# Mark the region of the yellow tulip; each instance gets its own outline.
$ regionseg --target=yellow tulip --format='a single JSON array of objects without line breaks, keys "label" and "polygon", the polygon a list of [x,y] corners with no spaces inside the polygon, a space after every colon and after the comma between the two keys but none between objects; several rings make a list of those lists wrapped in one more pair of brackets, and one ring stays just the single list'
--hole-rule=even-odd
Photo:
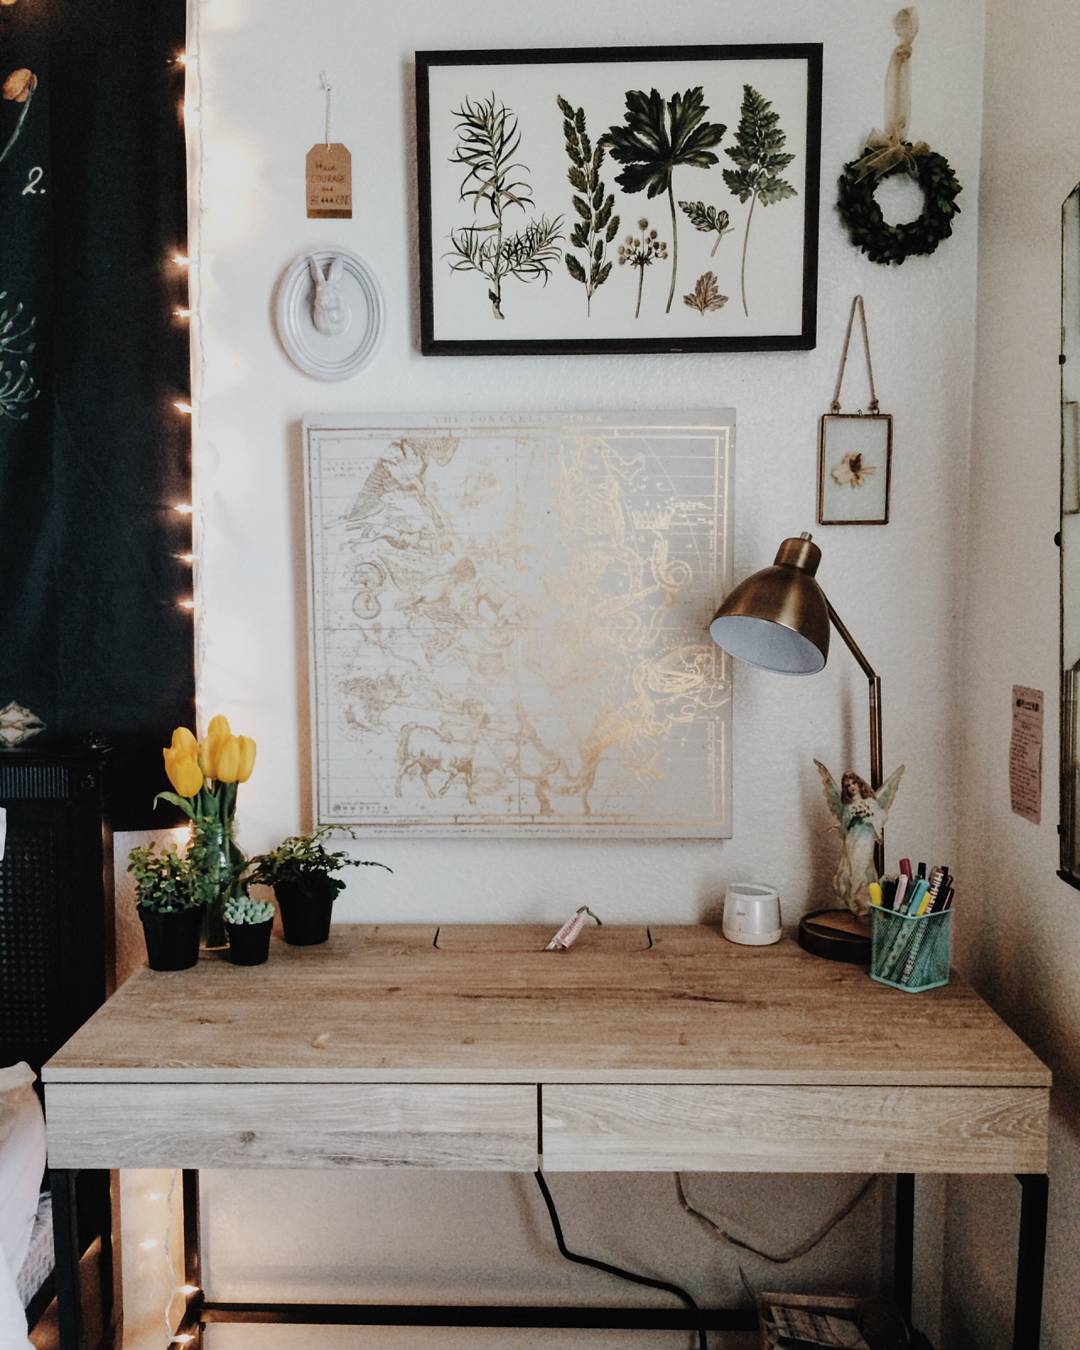
[{"label": "yellow tulip", "polygon": [[219,776],[216,771],[218,749],[227,737],[207,735],[198,745],[198,760],[201,771],[207,779],[215,779]]},{"label": "yellow tulip", "polygon": [[173,751],[179,752],[184,755],[193,757],[197,755],[198,749],[198,743],[192,732],[185,727],[176,727],[172,734],[171,747]]},{"label": "yellow tulip", "polygon": [[236,781],[242,783],[248,781],[254,768],[256,753],[256,743],[252,738],[245,736],[236,737],[240,750],[240,765]]},{"label": "yellow tulip", "polygon": [[240,738],[232,735],[216,738],[213,743],[215,751],[214,776],[217,781],[223,783],[234,783],[239,781],[242,757]]},{"label": "yellow tulip", "polygon": [[186,754],[176,748],[164,748],[163,753],[166,774],[175,791],[182,797],[193,798],[201,789],[204,782],[203,774],[194,755]]},{"label": "yellow tulip", "polygon": [[207,738],[222,736],[228,736],[232,734],[230,725],[228,719],[223,715],[218,714],[212,718],[207,729]]}]

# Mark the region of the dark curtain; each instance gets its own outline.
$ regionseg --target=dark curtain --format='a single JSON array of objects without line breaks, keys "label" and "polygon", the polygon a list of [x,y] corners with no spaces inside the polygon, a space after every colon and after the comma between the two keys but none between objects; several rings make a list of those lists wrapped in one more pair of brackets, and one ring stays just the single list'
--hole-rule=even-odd
[{"label": "dark curtain", "polygon": [[177,602],[191,592],[191,569],[177,557],[190,549],[190,521],[172,508],[190,499],[190,425],[171,405],[188,394],[188,328],[173,312],[186,304],[186,275],[172,259],[186,248],[186,162],[180,108],[183,92],[184,0],[8,0],[0,11],[0,357],[0,710],[11,702],[31,710],[45,725],[37,744],[101,739],[114,746],[114,824],[130,828],[170,822],[149,807],[163,783],[160,750],[175,723],[192,724],[194,695],[192,617]]}]

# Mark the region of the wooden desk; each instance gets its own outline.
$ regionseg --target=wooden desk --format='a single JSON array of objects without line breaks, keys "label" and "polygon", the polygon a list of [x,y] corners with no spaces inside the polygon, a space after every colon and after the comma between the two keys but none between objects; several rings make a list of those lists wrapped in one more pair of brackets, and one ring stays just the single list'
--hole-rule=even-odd
[{"label": "wooden desk", "polygon": [[533,1171],[658,1170],[900,1173],[899,1297],[910,1297],[910,1176],[915,1173],[1015,1173],[1024,1183],[1015,1346],[1037,1348],[1046,1192],[1049,1071],[963,981],[916,996],[870,982],[863,970],[810,957],[791,940],[766,948],[737,947],[707,927],[590,927],[570,952],[544,952],[550,927],[336,926],[326,947],[301,949],[275,943],[269,965],[246,969],[207,957],[192,972],[136,974],[44,1068],[50,1156],[60,1200],[58,1263],[72,1265],[62,1248],[73,1172],[121,1167],[396,1167]]}]

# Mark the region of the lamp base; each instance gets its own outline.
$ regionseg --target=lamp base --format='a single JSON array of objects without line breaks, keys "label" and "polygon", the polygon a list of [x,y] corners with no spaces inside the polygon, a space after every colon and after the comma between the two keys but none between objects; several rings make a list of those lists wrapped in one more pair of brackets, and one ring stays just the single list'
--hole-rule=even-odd
[{"label": "lamp base", "polygon": [[869,966],[871,959],[871,939],[869,918],[862,919],[845,909],[830,908],[814,911],[803,916],[799,923],[798,938],[799,945],[809,952],[825,959]]}]

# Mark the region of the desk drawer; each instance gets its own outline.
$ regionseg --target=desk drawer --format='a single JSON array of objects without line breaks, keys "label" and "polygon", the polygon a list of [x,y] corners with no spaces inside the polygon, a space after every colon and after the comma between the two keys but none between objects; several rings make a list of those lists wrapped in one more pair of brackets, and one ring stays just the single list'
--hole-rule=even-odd
[{"label": "desk drawer", "polygon": [[554,1171],[679,1170],[729,1172],[1040,1172],[1046,1170],[1049,1091],[1041,1088],[956,1088],[648,1085],[618,1086],[545,1086],[542,1095],[542,1144],[544,1168]]},{"label": "desk drawer", "polygon": [[532,1171],[537,1165],[537,1089],[525,1085],[311,1084],[191,1084],[173,1083],[69,1084],[60,1082],[47,1085],[49,1163],[54,1167],[187,1167],[316,1168],[411,1167],[462,1170]]}]

